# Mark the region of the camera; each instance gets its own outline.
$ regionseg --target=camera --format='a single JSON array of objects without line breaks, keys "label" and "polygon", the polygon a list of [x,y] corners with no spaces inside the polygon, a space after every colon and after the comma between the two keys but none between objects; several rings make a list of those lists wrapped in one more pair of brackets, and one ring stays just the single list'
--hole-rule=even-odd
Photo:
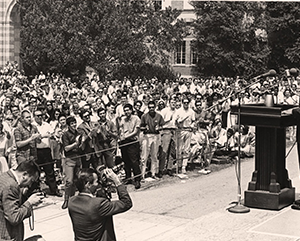
[{"label": "camera", "polygon": [[[98,197],[102,197],[106,198],[110,200],[112,197],[112,193],[116,193],[116,188],[112,180],[111,180],[104,174],[104,170],[107,168],[103,165],[101,165],[97,167],[96,170],[98,176],[98,180],[99,188],[97,189],[96,196]],[[118,174],[123,168],[124,167],[124,163],[123,162],[113,167],[112,169],[118,176]]]}]

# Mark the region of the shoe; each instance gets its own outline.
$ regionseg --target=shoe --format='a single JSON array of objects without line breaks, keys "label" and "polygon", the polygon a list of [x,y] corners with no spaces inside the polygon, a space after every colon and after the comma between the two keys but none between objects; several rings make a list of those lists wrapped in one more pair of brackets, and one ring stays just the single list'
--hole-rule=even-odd
[{"label": "shoe", "polygon": [[163,175],[161,171],[160,171],[156,174],[155,175],[156,177],[161,178],[163,177]]},{"label": "shoe", "polygon": [[67,201],[66,199],[62,205],[62,209],[66,209],[68,206],[68,200]]},{"label": "shoe", "polygon": [[167,175],[172,176],[174,176],[172,170],[168,169],[167,171]]},{"label": "shoe", "polygon": [[130,179],[126,181],[125,180],[124,185],[126,185],[133,184],[132,179]]},{"label": "shoe", "polygon": [[295,199],[294,204],[295,204],[300,206],[300,199],[296,200]]},{"label": "shoe", "polygon": [[291,208],[296,210],[300,210],[300,205],[294,204],[291,206]]},{"label": "shoe", "polygon": [[198,171],[198,173],[207,175],[207,174],[211,173],[211,171],[207,169],[202,169]]},{"label": "shoe", "polygon": [[141,186],[141,185],[140,181],[136,181],[135,184],[135,189],[139,189]]},{"label": "shoe", "polygon": [[49,195],[54,196],[61,197],[64,195],[58,190],[54,191],[56,192],[50,192]]},{"label": "shoe", "polygon": [[143,180],[146,182],[151,182],[157,180],[152,178],[152,177],[148,177]]},{"label": "shoe", "polygon": [[151,177],[153,180],[158,180],[159,178],[155,175]]},{"label": "shoe", "polygon": [[177,174],[177,178],[178,177],[181,179],[187,179],[188,177],[188,175],[184,174],[180,173],[182,174]]}]

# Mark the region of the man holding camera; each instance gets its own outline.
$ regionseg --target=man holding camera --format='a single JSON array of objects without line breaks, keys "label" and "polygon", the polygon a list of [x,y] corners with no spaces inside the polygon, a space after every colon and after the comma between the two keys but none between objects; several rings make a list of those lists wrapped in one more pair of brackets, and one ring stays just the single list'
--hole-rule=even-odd
[{"label": "man holding camera", "polygon": [[[35,193],[29,196],[28,200],[24,200],[24,192],[21,192],[22,188],[30,188],[32,184],[38,180],[40,172],[38,166],[32,161],[24,161],[19,164],[15,170],[12,169],[0,175],[0,240],[5,240],[24,241],[24,227],[23,220],[31,216],[32,212],[32,206],[36,205],[42,202],[44,196],[39,193]],[[35,236],[38,238],[33,240],[38,240],[41,236]]]},{"label": "man holding camera", "polygon": [[37,157],[38,157],[36,162],[45,173],[46,175],[46,182],[49,187],[50,191],[49,195],[59,196],[57,197],[62,197],[62,195],[58,189],[57,186],[54,170],[54,163],[52,157],[50,146],[50,138],[52,134],[53,131],[49,123],[43,121],[42,117],[42,113],[41,109],[36,109],[34,113],[35,123],[36,128],[37,127],[38,131],[41,135],[41,140],[37,145]]},{"label": "man holding camera", "polygon": [[68,130],[63,133],[62,140],[63,147],[65,155],[65,191],[64,202],[61,209],[65,209],[68,207],[68,203],[69,197],[74,196],[76,190],[74,184],[74,177],[79,171],[81,167],[80,151],[79,147],[82,145],[81,136],[76,127],[77,123],[75,117],[69,116],[66,121],[68,126]]},{"label": "man holding camera", "polygon": [[85,168],[78,173],[78,177],[75,183],[79,191],[78,195],[71,198],[69,202],[68,209],[72,222],[76,241],[91,240],[100,240],[104,241],[109,240],[116,240],[112,216],[116,214],[124,212],[128,210],[132,207],[132,201],[124,185],[120,181],[118,176],[114,173],[112,169],[104,169],[104,175],[116,185],[119,200],[111,201],[107,198],[103,197],[95,197],[94,194],[99,190],[98,176],[95,170],[89,168]]},{"label": "man holding camera", "polygon": [[21,118],[14,132],[14,135],[17,149],[16,152],[16,156],[18,164],[19,164],[24,161],[30,159],[36,161],[37,159],[37,142],[39,142],[40,144],[41,139],[41,135],[38,131],[36,126],[32,124],[31,112],[26,109],[21,112]]}]

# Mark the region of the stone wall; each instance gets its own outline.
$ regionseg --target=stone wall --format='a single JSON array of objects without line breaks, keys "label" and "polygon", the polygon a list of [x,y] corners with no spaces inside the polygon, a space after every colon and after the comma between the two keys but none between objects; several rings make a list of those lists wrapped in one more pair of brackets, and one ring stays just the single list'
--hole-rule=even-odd
[{"label": "stone wall", "polygon": [[0,0],[0,19],[1,23],[0,38],[0,67],[4,66],[8,61],[12,62],[17,61],[20,65],[20,18],[18,6],[16,4],[16,0]]}]

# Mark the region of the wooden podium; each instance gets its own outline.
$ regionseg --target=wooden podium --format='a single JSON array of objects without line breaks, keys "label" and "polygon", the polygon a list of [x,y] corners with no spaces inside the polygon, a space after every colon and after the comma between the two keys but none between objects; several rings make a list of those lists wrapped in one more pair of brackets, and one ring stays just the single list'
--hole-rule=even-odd
[{"label": "wooden podium", "polygon": [[[255,169],[252,175],[252,179],[248,185],[248,190],[245,191],[245,200],[244,204],[249,207],[275,210],[279,210],[293,203],[295,199],[295,189],[292,185],[291,181],[288,176],[288,172],[286,169],[286,162],[285,158],[286,154],[286,127],[296,125],[296,121],[292,115],[283,114],[282,111],[295,107],[290,105],[276,105],[273,107],[267,107],[263,104],[248,104],[240,106],[240,110],[241,124],[256,126],[255,162]],[[239,114],[239,106],[232,106],[230,111],[234,114]]]}]

